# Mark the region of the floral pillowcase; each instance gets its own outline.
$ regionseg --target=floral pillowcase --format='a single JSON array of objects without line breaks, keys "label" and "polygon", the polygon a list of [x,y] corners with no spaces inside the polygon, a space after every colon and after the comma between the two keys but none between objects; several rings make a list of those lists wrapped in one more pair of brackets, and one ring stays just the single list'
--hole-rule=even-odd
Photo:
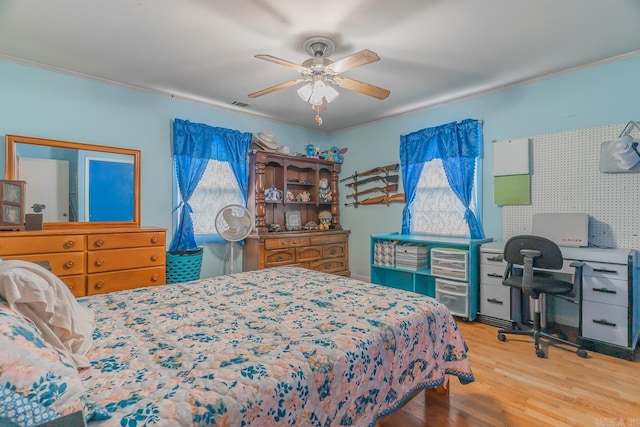
[{"label": "floral pillowcase", "polygon": [[4,419],[22,426],[33,426],[83,409],[85,389],[76,368],[50,345],[43,340],[38,329],[28,320],[11,310],[0,297],[0,425]]}]

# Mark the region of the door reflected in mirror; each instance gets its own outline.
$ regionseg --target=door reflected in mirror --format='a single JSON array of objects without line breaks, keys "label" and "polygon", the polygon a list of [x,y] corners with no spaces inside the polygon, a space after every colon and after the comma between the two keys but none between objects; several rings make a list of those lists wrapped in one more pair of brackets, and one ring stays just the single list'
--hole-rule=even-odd
[{"label": "door reflected in mirror", "polygon": [[32,205],[44,205],[41,211],[46,228],[85,225],[139,225],[139,170],[140,152],[136,150],[27,137],[7,135],[6,142],[5,177],[11,176],[27,182],[25,193],[26,200],[25,207],[27,212],[32,212]]}]

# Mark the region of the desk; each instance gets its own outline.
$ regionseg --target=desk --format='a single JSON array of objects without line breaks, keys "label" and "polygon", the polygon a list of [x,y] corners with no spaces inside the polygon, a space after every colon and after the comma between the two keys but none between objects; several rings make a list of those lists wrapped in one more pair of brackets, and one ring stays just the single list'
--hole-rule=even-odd
[{"label": "desk", "polygon": [[[564,260],[563,267],[557,274],[572,274],[574,269],[568,266],[574,261],[582,261],[584,265],[581,289],[575,289],[575,297],[568,300],[557,296],[548,301],[548,319],[560,324],[578,327],[578,342],[586,349],[634,361],[640,332],[640,272],[638,251],[629,249],[616,249],[560,247]],[[480,311],[479,316],[480,321],[502,327],[504,322],[512,323],[521,319],[521,311],[518,305],[519,299],[510,294],[510,288],[501,285],[501,275],[504,270],[503,261],[495,256],[502,253],[505,242],[491,242],[481,245]]]}]

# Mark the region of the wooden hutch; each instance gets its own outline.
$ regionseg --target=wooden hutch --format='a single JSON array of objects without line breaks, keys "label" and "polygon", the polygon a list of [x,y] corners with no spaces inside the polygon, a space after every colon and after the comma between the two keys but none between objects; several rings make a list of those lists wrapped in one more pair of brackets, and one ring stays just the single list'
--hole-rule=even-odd
[{"label": "wooden hutch", "polygon": [[[348,240],[350,232],[342,229],[340,223],[338,182],[341,164],[322,160],[254,150],[250,152],[248,201],[247,205],[255,219],[255,227],[251,235],[247,237],[243,255],[243,271],[286,265],[296,265],[302,267],[346,276],[350,275],[348,260]],[[301,228],[310,222],[320,224],[320,218],[328,214],[332,215],[329,230],[308,230]],[[322,190],[320,186],[321,180],[327,180],[329,185],[328,190]],[[265,190],[271,189],[270,197],[265,197]]]}]

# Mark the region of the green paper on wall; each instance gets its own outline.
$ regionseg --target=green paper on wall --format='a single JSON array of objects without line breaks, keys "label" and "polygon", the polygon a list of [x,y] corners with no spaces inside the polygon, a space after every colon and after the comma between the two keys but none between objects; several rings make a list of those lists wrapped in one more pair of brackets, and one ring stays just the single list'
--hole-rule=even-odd
[{"label": "green paper on wall", "polygon": [[495,176],[494,179],[494,204],[499,205],[527,205],[531,203],[530,184],[530,174],[523,174],[521,175]]}]

